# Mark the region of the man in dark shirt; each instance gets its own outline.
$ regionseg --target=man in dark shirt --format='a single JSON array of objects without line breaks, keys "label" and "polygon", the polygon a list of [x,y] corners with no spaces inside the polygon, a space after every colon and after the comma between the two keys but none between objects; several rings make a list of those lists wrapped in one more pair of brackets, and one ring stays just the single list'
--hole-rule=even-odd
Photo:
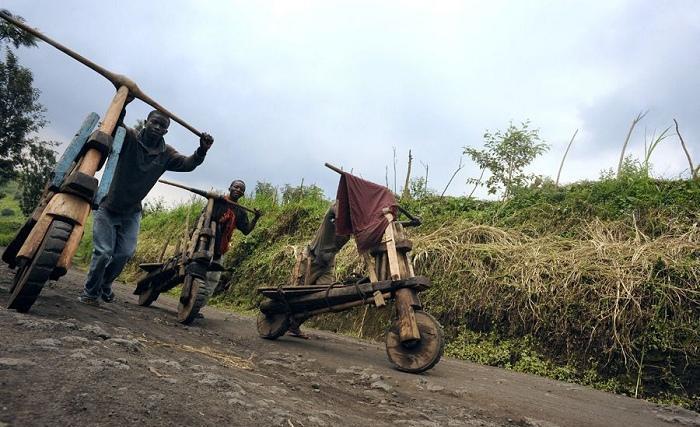
[{"label": "man in dark shirt", "polygon": [[[259,210],[254,209],[254,215],[252,221],[249,221],[246,211],[242,208],[228,203],[222,200],[215,201],[211,219],[216,222],[217,226],[215,238],[215,252],[213,262],[219,264],[223,255],[229,250],[229,243],[233,233],[237,228],[242,234],[247,235],[254,229],[261,214]],[[235,180],[230,184],[228,199],[236,203],[245,193],[246,188],[245,183],[241,180]],[[211,271],[207,273],[207,287],[208,295],[211,296],[216,288],[220,279],[221,271]]]},{"label": "man in dark shirt", "polygon": [[113,302],[112,283],[120,273],[135,251],[141,216],[141,202],[165,171],[190,172],[202,163],[208,150],[213,143],[213,138],[204,132],[200,139],[200,145],[194,154],[188,157],[182,155],[165,143],[163,136],[167,133],[170,122],[169,117],[154,109],[148,116],[143,129],[139,133],[128,128],[112,183],[106,197],[100,201],[99,206],[93,217],[93,251],[91,263],[84,289],[78,300],[87,304],[98,305],[100,297],[105,302]]}]

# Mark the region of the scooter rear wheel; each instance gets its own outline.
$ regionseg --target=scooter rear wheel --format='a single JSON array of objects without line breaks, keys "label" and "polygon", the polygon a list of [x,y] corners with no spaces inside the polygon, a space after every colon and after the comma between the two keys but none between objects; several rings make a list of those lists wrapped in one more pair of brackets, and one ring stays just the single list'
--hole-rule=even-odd
[{"label": "scooter rear wheel", "polygon": [[50,225],[45,236],[38,248],[34,257],[17,270],[8,303],[8,308],[13,309],[23,313],[28,312],[40,293],[44,285],[49,279],[58,262],[73,229],[73,225],[55,218]]},{"label": "scooter rear wheel", "polygon": [[405,343],[401,343],[399,334],[400,324],[396,318],[385,335],[387,356],[396,369],[406,372],[415,373],[423,372],[435,366],[439,361],[444,351],[444,336],[442,328],[438,321],[429,314],[423,311],[416,311],[415,315],[421,338],[418,342]]}]

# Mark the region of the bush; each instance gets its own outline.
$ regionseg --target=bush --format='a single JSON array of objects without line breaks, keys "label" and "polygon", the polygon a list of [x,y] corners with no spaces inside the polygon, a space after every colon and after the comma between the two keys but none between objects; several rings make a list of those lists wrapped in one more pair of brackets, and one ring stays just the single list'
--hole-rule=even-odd
[{"label": "bush", "polygon": [[15,215],[15,211],[12,209],[9,208],[5,208],[0,211],[0,216],[6,217],[13,216]]}]

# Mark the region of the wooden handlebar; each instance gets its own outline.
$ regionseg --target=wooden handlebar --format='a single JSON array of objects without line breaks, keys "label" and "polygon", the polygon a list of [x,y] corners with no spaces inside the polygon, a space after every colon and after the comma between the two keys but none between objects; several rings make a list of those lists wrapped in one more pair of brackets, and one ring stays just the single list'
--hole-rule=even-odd
[{"label": "wooden handlebar", "polygon": [[246,207],[236,202],[230,200],[220,194],[203,190],[198,189],[163,179],[157,180],[162,183],[184,189],[189,191],[200,196],[208,198],[213,198],[217,200],[221,200],[227,203],[232,205],[237,206],[253,214],[257,214],[254,210]]},{"label": "wooden handlebar", "polygon": [[160,111],[199,137],[201,137],[202,133],[177,116],[166,109],[143,92],[134,81],[123,75],[114,73],[93,62],[40,32],[6,13],[0,10],[0,17],[26,32],[45,42],[71,57],[104,77],[108,80],[118,89],[123,86],[127,86],[130,95],[141,100],[147,104]]},{"label": "wooden handlebar", "polygon": [[344,173],[346,173],[343,170],[335,166],[328,163],[325,163],[325,166],[334,171],[342,175]]}]

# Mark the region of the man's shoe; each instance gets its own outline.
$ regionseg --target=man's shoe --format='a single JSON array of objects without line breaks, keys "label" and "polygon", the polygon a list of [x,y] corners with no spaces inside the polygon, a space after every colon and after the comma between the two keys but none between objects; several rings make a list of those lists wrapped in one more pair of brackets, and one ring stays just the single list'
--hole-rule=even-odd
[{"label": "man's shoe", "polygon": [[291,324],[288,329],[287,334],[288,335],[292,337],[303,339],[310,339],[310,337],[301,331],[299,326],[295,324]]},{"label": "man's shoe", "polygon": [[100,305],[98,300],[97,299],[88,297],[82,295],[78,297],[78,301],[84,304],[93,306],[97,307]]},{"label": "man's shoe", "polygon": [[108,295],[105,295],[104,293],[101,295],[101,299],[106,303],[111,303],[115,301],[115,295],[113,292]]}]

